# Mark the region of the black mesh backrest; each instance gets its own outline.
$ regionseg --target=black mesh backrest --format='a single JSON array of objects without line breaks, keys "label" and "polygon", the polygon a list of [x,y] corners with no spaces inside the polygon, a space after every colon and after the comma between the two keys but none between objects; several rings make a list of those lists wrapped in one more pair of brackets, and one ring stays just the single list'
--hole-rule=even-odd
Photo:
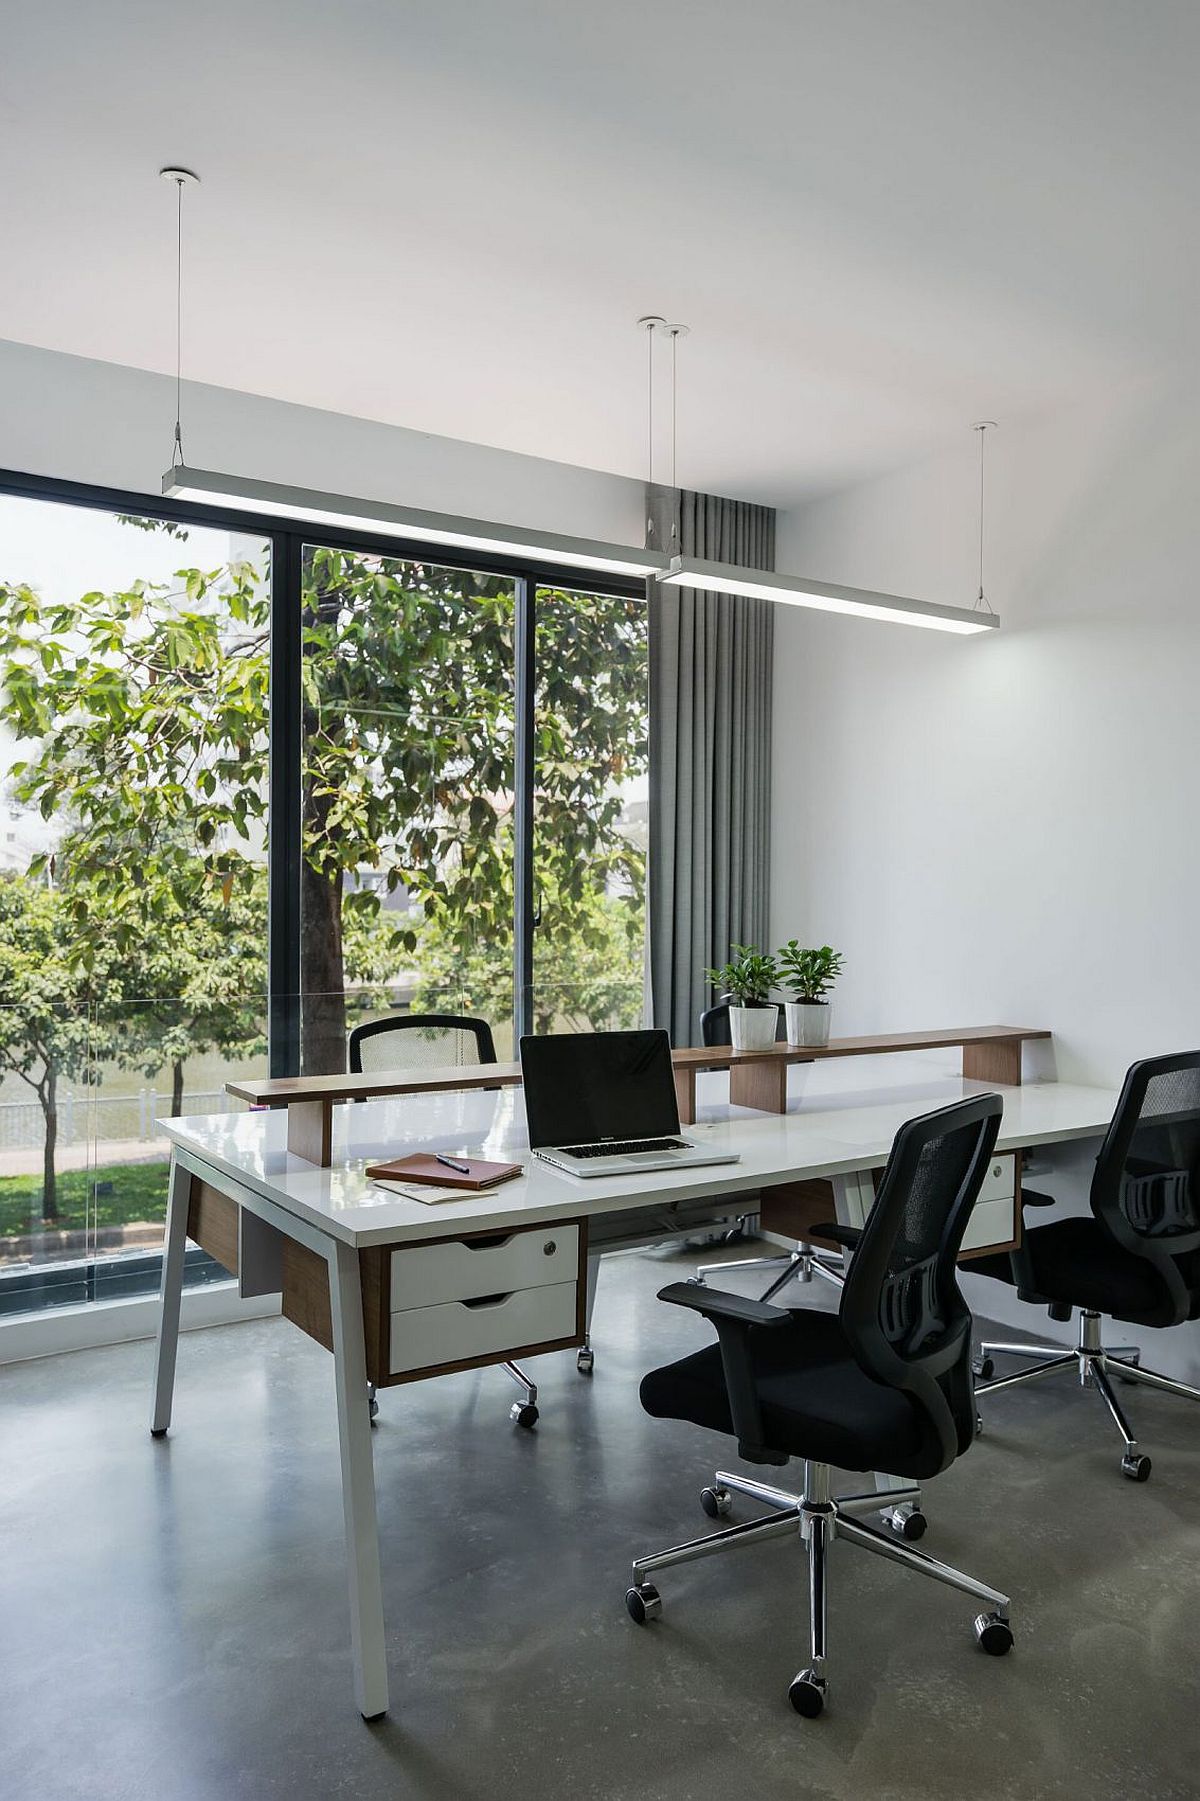
[{"label": "black mesh backrest", "polygon": [[1130,1067],[1114,1115],[1098,1156],[1091,1189],[1092,1211],[1120,1247],[1156,1265],[1166,1281],[1180,1321],[1189,1315],[1188,1283],[1200,1244],[1200,1050],[1141,1060]]},{"label": "black mesh backrest", "polygon": [[374,1021],[355,1028],[349,1036],[349,1066],[351,1073],[373,1073],[411,1068],[484,1064],[497,1062],[492,1032],[487,1022],[473,1017],[438,1014],[409,1015]]},{"label": "black mesh backrest", "polygon": [[957,1284],[957,1256],[997,1138],[1002,1111],[1000,1096],[983,1094],[908,1121],[897,1134],[877,1194],[842,1290],[841,1322],[857,1361],[875,1379],[908,1392],[927,1414],[931,1431],[942,1443],[943,1467],[971,1442],[975,1427],[970,1371],[970,1315]]},{"label": "black mesh backrest", "polygon": [[[729,1002],[721,1002],[704,1011],[700,1018],[701,1043],[703,1047],[730,1046],[732,1041],[729,1020]],[[786,1041],[786,1023],[783,1013],[779,1008],[776,1032],[776,1041]]]}]

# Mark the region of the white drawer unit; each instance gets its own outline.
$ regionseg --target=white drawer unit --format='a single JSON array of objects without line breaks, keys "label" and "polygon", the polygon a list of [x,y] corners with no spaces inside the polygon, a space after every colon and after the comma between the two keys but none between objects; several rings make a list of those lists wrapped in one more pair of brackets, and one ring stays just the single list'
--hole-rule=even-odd
[{"label": "white drawer unit", "polygon": [[963,1239],[962,1254],[966,1256],[992,1248],[1011,1244],[1017,1236],[1018,1221],[1018,1173],[1016,1155],[1009,1153],[994,1155],[990,1162]]},{"label": "white drawer unit", "polygon": [[1012,1198],[1016,1191],[1016,1160],[1013,1153],[992,1155],[980,1190],[979,1203],[1007,1197]]},{"label": "white drawer unit", "polygon": [[578,1335],[578,1283],[574,1279],[466,1301],[456,1300],[391,1313],[389,1367],[392,1376],[479,1360],[500,1359],[561,1340],[574,1341]]},{"label": "white drawer unit", "polygon": [[518,1231],[499,1237],[438,1241],[392,1252],[389,1302],[392,1311],[425,1308],[449,1301],[465,1301],[576,1281],[579,1264],[580,1232],[577,1223]]}]

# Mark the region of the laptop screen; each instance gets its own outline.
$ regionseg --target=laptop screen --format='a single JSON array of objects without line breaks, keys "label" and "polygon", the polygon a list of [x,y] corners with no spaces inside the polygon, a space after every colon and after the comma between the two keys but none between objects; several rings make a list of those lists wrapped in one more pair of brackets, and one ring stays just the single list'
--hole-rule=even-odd
[{"label": "laptop screen", "polygon": [[668,1035],[664,1030],[639,1030],[521,1037],[520,1048],[530,1145],[535,1148],[671,1135],[680,1130]]}]

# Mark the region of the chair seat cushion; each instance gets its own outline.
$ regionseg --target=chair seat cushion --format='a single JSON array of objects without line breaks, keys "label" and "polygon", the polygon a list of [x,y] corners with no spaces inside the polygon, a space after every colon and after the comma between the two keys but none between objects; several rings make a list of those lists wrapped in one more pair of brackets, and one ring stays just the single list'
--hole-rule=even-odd
[{"label": "chair seat cushion", "polygon": [[1060,1219],[1026,1232],[1017,1256],[1018,1290],[1023,1299],[1087,1308],[1127,1322],[1153,1325],[1171,1323],[1175,1312],[1166,1286],[1150,1263],[1122,1250],[1093,1216]]},{"label": "chair seat cushion", "polygon": [[[882,1386],[861,1370],[851,1353],[836,1316],[802,1309],[792,1311],[789,1325],[750,1329],[749,1342],[762,1411],[765,1440],[773,1449],[851,1470],[882,1469],[894,1474],[919,1478],[937,1474],[942,1466],[941,1451],[921,1409],[905,1393]],[[734,1435],[719,1345],[714,1345],[651,1372],[641,1382],[642,1407],[654,1417],[682,1419],[727,1435]]]}]

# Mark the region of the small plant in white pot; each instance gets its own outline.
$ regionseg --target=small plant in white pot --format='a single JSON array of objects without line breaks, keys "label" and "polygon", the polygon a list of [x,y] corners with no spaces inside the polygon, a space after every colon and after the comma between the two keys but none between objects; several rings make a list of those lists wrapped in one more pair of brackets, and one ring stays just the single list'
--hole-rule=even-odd
[{"label": "small plant in white pot", "polygon": [[778,979],[781,986],[792,991],[793,999],[785,1004],[787,1041],[792,1045],[820,1047],[828,1043],[831,1009],[826,995],[841,972],[844,957],[827,945],[817,948],[802,948],[794,938],[778,951]]},{"label": "small plant in white pot", "polygon": [[723,994],[729,1005],[729,1019],[732,1048],[737,1051],[766,1050],[775,1044],[779,1005],[769,999],[770,991],[777,983],[778,973],[774,957],[751,946],[732,945],[730,962],[720,968],[706,971],[707,977]]}]

